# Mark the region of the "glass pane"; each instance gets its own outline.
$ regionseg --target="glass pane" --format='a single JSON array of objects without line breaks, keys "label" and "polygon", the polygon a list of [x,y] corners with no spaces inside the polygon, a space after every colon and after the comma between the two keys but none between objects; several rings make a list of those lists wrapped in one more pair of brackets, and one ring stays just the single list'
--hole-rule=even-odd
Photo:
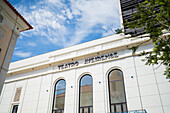
[{"label": "glass pane", "polygon": [[90,75],[87,75],[83,76],[83,77],[80,82],[80,107],[91,106],[93,105],[93,101],[92,90],[92,77]]},{"label": "glass pane", "polygon": [[113,70],[109,75],[109,86],[110,96],[111,112],[115,113],[114,112],[118,113],[119,111],[119,113],[123,111],[122,110],[126,111],[127,107],[126,109],[126,103],[125,92],[123,80],[123,73],[119,70]]},{"label": "glass pane", "polygon": [[126,106],[127,108],[126,104],[123,104],[123,110],[124,112],[128,110],[127,109]]},{"label": "glass pane", "polygon": [[111,112],[113,112],[114,113],[115,111],[114,105],[111,105]]},{"label": "glass pane", "polygon": [[88,113],[88,108],[84,108],[84,113]]},{"label": "glass pane", "polygon": [[109,75],[109,81],[111,81],[122,80],[123,78],[123,73],[119,70],[113,70]]},{"label": "glass pane", "polygon": [[121,103],[120,105],[116,105],[116,112],[122,112],[121,107]]},{"label": "glass pane", "polygon": [[111,82],[110,83],[110,95],[112,105],[114,103],[120,103],[125,102],[125,98],[124,87],[122,79],[121,81]]},{"label": "glass pane", "polygon": [[86,75],[81,78],[80,86],[91,85],[92,85],[92,77],[90,75]]},{"label": "glass pane", "polygon": [[92,106],[92,92],[82,92],[81,96],[79,97],[81,98],[80,101],[80,107],[87,106]]},{"label": "glass pane", "polygon": [[109,75],[109,80],[110,92],[111,104],[116,103],[120,103],[125,102],[125,95],[124,88],[123,79],[123,75],[121,71],[119,70],[113,70]]},{"label": "glass pane", "polygon": [[80,113],[83,113],[82,108],[80,108]]},{"label": "glass pane", "polygon": [[[54,110],[59,109],[64,109],[65,96],[65,92],[66,84],[65,80],[61,80],[56,83],[55,92],[55,99],[54,106]],[[56,112],[58,113],[60,111]]]},{"label": "glass pane", "polygon": [[55,90],[65,89],[66,84],[65,81],[66,80],[59,80],[57,83],[55,88],[57,89]]},{"label": "glass pane", "polygon": [[17,113],[18,107],[18,105],[14,105],[13,108],[12,113]]},{"label": "glass pane", "polygon": [[56,104],[55,102],[55,108],[58,109],[64,109],[64,107],[65,95],[63,94],[59,95],[56,95],[56,102],[55,100]]},{"label": "glass pane", "polygon": [[94,108],[90,107],[90,113],[93,113],[93,109]]}]

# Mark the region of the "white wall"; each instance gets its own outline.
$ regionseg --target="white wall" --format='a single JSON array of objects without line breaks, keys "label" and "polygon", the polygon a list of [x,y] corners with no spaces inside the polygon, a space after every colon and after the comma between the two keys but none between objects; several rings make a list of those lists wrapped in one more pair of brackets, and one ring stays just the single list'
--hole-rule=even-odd
[{"label": "white wall", "polygon": [[[54,88],[55,83],[60,79],[66,79],[66,86],[65,109],[65,113],[78,113],[79,97],[79,81],[81,77],[85,74],[90,74],[93,78],[93,113],[108,113],[110,108],[109,107],[108,84],[107,76],[109,72],[109,70],[114,69],[121,69],[124,75],[124,80],[126,95],[128,110],[133,110],[146,109],[148,113],[170,113],[170,92],[169,87],[170,89],[170,84],[163,74],[164,68],[165,67],[161,66],[157,69],[155,68],[158,66],[147,66],[140,60],[144,57],[132,56],[106,62],[103,62],[83,67],[79,67],[45,75],[41,75],[41,73],[53,71],[57,68],[57,66],[53,66],[43,69],[26,73],[20,74],[14,76],[8,77],[7,81],[11,80],[15,80],[15,81],[6,83],[3,89],[1,98],[0,103],[0,113],[10,113],[11,107],[13,103],[13,100],[15,93],[17,87],[22,87],[22,91],[19,103],[19,108],[18,113],[51,113],[52,111]],[[120,53],[124,55],[131,54],[131,51],[127,50],[122,50]],[[152,46],[148,45],[139,50],[145,49],[146,50],[151,48]],[[39,74],[42,76],[33,77],[37,74]],[[23,78],[23,80],[16,80]],[[28,77],[26,80],[24,77]]]}]

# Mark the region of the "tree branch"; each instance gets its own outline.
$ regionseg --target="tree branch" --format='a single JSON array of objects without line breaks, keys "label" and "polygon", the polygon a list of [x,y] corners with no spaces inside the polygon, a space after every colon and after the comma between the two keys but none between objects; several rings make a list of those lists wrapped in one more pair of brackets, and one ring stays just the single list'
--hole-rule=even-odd
[{"label": "tree branch", "polygon": [[[167,27],[168,27],[168,32],[170,29],[170,27],[168,25],[164,24],[161,22],[160,21],[157,17],[156,15],[155,18],[158,22],[158,23],[163,25]],[[149,12],[153,15],[154,15],[152,11],[149,9]]]}]

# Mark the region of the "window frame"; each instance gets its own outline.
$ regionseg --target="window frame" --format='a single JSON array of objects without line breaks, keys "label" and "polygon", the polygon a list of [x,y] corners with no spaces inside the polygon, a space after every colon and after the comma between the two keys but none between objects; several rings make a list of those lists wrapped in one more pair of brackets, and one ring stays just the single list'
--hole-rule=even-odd
[{"label": "window frame", "polygon": [[18,103],[14,103],[16,104],[12,104],[11,113],[15,112],[14,111],[14,106],[17,106],[17,111],[18,113],[19,105]]},{"label": "window frame", "polygon": [[[54,86],[53,101],[52,109],[52,113],[55,111],[56,111],[55,109],[54,111],[54,107],[55,105],[54,106],[55,102],[55,96],[56,86],[59,81],[64,80],[65,82],[66,85],[66,83],[66,80],[64,79],[61,79],[57,80],[57,81]],[[66,87],[67,86],[65,85],[65,93],[66,91]],[[67,100],[64,100],[64,107],[65,105],[65,101]],[[58,109],[58,110],[62,110],[63,109]],[[64,111],[65,110],[63,110],[63,111]]]},{"label": "window frame", "polygon": [[[128,111],[127,103],[126,94],[124,80],[124,75],[122,71],[123,70],[117,69],[112,69],[112,71],[111,69],[107,75],[108,83],[107,81],[108,86],[109,100],[109,104],[110,112],[112,112],[111,104],[112,106],[114,104],[115,105],[119,105],[126,104],[126,110]],[[114,103],[112,104],[111,102],[110,89],[110,84],[109,75],[112,74],[110,73],[114,71],[117,70],[121,72],[123,76],[122,77],[123,86],[124,88],[123,87],[125,98],[125,102],[118,103]],[[114,106],[114,111],[116,109]]]},{"label": "window frame", "polygon": [[[92,108],[92,113],[93,113],[93,77],[89,74],[85,74],[82,76],[81,77],[79,81],[79,107],[78,105],[79,110],[78,108],[78,113],[80,113],[80,106],[81,96],[80,98],[81,94],[81,82],[82,78],[86,76],[90,76],[92,80]],[[85,106],[81,108],[88,108],[89,111],[89,107],[91,107],[91,106],[90,106]]]}]

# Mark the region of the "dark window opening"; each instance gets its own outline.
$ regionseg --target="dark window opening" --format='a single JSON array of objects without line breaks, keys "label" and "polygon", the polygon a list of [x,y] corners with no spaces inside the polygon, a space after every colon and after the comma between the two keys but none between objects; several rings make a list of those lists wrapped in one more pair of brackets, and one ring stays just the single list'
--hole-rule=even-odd
[{"label": "dark window opening", "polygon": [[19,106],[17,105],[13,105],[12,113],[17,113],[18,109]]}]

